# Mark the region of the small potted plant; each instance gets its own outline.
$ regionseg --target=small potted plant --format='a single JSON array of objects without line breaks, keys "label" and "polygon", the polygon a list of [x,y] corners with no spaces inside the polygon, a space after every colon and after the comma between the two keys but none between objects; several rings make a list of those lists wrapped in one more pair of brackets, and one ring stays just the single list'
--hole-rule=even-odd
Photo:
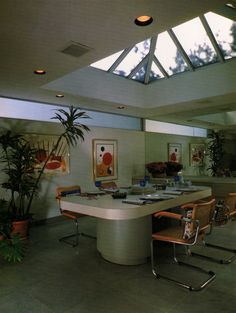
[{"label": "small potted plant", "polygon": [[[8,245],[18,245],[18,239],[13,234],[20,234],[21,239],[27,238],[28,232],[29,222],[32,216],[31,210],[32,206],[32,202],[37,193],[41,179],[47,164],[57,149],[62,139],[65,138],[68,144],[73,146],[77,145],[79,139],[84,140],[84,131],[89,131],[88,127],[78,122],[79,118],[89,118],[85,112],[80,112],[78,108],[70,107],[68,112],[60,108],[52,119],[56,119],[60,121],[63,127],[63,131],[59,136],[57,141],[49,152],[42,167],[38,172],[34,170],[36,159],[36,151],[26,139],[20,134],[15,134],[8,130],[4,132],[0,135],[0,149],[1,147],[0,161],[3,165],[3,171],[5,175],[3,177],[4,181],[1,181],[1,186],[8,191],[9,198],[7,199],[7,204],[4,211],[0,208],[1,212],[0,217],[0,223],[2,231],[2,235],[1,246],[6,250]],[[8,228],[10,222],[10,230]]]},{"label": "small potted plant", "polygon": [[170,161],[166,162],[165,161],[166,167],[166,172],[167,176],[175,176],[179,173],[178,172],[182,170],[183,166],[181,163]]},{"label": "small potted plant", "polygon": [[158,162],[153,162],[146,164],[146,168],[151,175],[155,178],[156,177],[165,177],[166,175],[166,171],[167,167],[165,163],[160,161]]}]

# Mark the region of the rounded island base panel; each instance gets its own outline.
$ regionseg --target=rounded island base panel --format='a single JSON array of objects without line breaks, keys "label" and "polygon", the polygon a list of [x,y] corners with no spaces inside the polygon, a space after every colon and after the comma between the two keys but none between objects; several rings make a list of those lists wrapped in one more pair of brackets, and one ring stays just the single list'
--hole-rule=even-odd
[{"label": "rounded island base panel", "polygon": [[148,258],[150,255],[150,244],[152,228],[152,220],[150,215],[140,218],[136,219],[124,220],[112,220],[102,219],[98,218],[97,223],[97,249],[101,254],[103,258],[111,262],[116,263],[122,265],[136,265],[146,263]]}]

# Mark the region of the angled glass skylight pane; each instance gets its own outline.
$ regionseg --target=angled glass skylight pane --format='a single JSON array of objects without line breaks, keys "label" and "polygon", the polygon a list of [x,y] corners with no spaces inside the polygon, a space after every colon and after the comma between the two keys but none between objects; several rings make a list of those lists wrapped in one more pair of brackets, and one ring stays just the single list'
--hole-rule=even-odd
[{"label": "angled glass skylight pane", "polygon": [[164,77],[164,76],[157,66],[154,62],[153,60],[152,64],[149,78],[149,81],[153,81]]},{"label": "angled glass skylight pane", "polygon": [[191,20],[173,28],[173,30],[181,44],[186,52],[192,63],[194,67],[199,67],[207,64],[217,62],[217,56],[215,51],[205,30],[199,18],[198,17]]},{"label": "angled glass skylight pane", "polygon": [[139,82],[144,82],[145,72],[146,74],[146,68],[147,66],[146,65],[144,66],[137,72],[136,73],[132,78],[134,80],[141,81]]},{"label": "angled glass skylight pane", "polygon": [[142,60],[149,52],[150,46],[150,39],[147,39],[135,45],[133,48],[124,59],[113,72],[113,73],[117,74],[121,76],[128,76],[131,72]]},{"label": "angled glass skylight pane", "polygon": [[111,67],[111,66],[118,58],[124,50],[120,51],[107,57],[100,60],[96,62],[91,64],[90,66],[106,71]]},{"label": "angled glass skylight pane", "polygon": [[157,40],[155,52],[155,55],[162,65],[166,71],[170,76],[176,73],[179,73],[188,70],[187,64],[186,63],[181,55],[178,51],[176,46],[170,37],[169,35],[166,31],[158,35]]},{"label": "angled glass skylight pane", "polygon": [[205,16],[210,27],[223,54],[226,60],[227,59],[228,59],[236,56],[236,23],[232,20],[212,12],[208,12]]}]

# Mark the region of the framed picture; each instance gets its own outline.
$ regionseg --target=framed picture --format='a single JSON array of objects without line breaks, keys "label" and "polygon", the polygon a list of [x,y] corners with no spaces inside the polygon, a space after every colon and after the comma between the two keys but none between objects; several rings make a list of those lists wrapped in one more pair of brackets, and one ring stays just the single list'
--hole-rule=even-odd
[{"label": "framed picture", "polygon": [[182,161],[182,145],[178,143],[169,143],[168,146],[168,161],[179,163],[183,162]]},{"label": "framed picture", "polygon": [[205,144],[200,143],[198,144],[190,144],[190,165],[193,166],[203,166],[204,164],[204,160],[206,148]]},{"label": "framed picture", "polygon": [[[31,134],[25,136],[27,140],[31,143],[32,148],[36,149],[36,162],[34,168],[35,172],[40,172],[44,164],[56,143],[59,137],[60,136],[48,135]],[[69,148],[66,141],[63,137],[56,150],[50,158],[48,162],[44,171],[45,174],[69,174]]]},{"label": "framed picture", "polygon": [[117,140],[112,140],[94,139],[93,142],[93,164],[94,180],[102,181],[105,180],[110,180],[117,179]]}]

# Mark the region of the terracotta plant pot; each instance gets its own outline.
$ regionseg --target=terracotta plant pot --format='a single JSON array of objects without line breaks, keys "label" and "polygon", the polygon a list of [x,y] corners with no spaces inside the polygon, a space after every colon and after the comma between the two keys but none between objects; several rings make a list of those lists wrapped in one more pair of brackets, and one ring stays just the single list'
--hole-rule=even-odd
[{"label": "terracotta plant pot", "polygon": [[16,221],[12,223],[13,227],[11,234],[11,235],[18,234],[19,234],[20,238],[23,240],[28,238],[29,228],[29,220],[24,220],[22,221]]}]

